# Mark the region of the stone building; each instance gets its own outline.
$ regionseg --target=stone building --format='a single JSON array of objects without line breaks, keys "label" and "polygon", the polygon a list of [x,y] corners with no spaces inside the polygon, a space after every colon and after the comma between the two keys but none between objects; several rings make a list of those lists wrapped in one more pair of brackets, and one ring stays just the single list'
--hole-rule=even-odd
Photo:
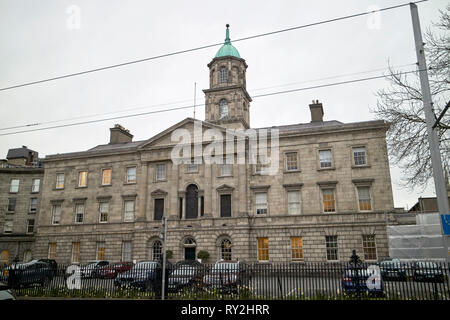
[{"label": "stone building", "polygon": [[41,189],[44,174],[44,170],[40,165],[38,157],[38,153],[23,146],[22,148],[10,149],[7,155],[7,159],[0,164],[0,266],[6,264],[11,263],[16,258],[20,261],[28,261],[32,259],[33,255],[33,246],[40,201]]},{"label": "stone building", "polygon": [[[205,121],[188,118],[147,140],[133,141],[129,131],[118,125],[110,129],[110,142],[82,152],[52,155],[45,157],[45,173],[35,250],[36,257],[55,258],[59,263],[82,263],[94,259],[121,260],[155,260],[161,255],[161,217],[167,217],[167,249],[173,252],[172,261],[195,258],[200,250],[208,251],[211,262],[221,259],[267,262],[330,261],[347,261],[353,249],[365,260],[375,260],[389,254],[386,228],[394,208],[385,135],[389,125],[383,121],[370,121],[346,124],[335,120],[324,121],[324,106],[317,100],[310,105],[311,121],[291,125],[257,128],[250,127],[250,96],[246,89],[246,62],[231,43],[227,29],[225,42],[208,66],[210,70],[210,87],[205,90]],[[178,164],[173,155],[182,134],[202,139],[199,145],[200,155],[184,140],[192,155],[183,152],[181,158],[199,160],[215,140],[213,134],[230,135],[232,142],[240,141],[245,151],[244,161],[239,162],[237,148],[228,153],[214,148],[214,157],[227,159],[225,164],[200,162]],[[254,163],[249,156],[254,133],[259,137],[268,132],[270,144],[264,150],[270,151],[270,167],[276,167],[271,173],[263,161]],[[276,135],[279,145],[277,149],[272,149]],[[230,151],[221,142],[223,151]]]}]

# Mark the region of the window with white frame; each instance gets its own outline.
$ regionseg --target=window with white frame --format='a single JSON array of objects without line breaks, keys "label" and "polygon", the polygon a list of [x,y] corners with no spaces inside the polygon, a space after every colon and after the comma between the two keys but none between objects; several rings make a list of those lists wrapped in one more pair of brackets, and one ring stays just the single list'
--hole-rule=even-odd
[{"label": "window with white frame", "polygon": [[55,188],[58,189],[63,189],[64,187],[65,174],[63,173],[57,173],[56,176]]},{"label": "window with white frame", "polygon": [[259,237],[261,238],[257,238],[257,253],[258,261],[269,261],[269,241],[268,237]]},{"label": "window with white frame", "polygon": [[127,183],[135,183],[136,181],[136,168],[135,166],[133,167],[128,167],[126,170],[126,179]]},{"label": "window with white frame", "polygon": [[32,234],[34,232],[35,220],[33,219],[27,219],[27,232],[28,234]]},{"label": "window with white frame", "polygon": [[75,206],[75,223],[82,223],[84,219],[85,205],[84,203],[76,203]]},{"label": "window with white frame", "polygon": [[4,224],[4,233],[7,234],[11,234],[13,230],[13,224],[14,224],[13,220],[6,220]]},{"label": "window with white frame", "polygon": [[293,261],[299,261],[303,260],[303,242],[302,237],[298,236],[296,237],[291,237],[291,257]]},{"label": "window with white frame", "polygon": [[370,188],[369,186],[357,186],[359,210],[362,211],[368,211],[372,210]]},{"label": "window with white frame", "polygon": [[320,168],[331,168],[332,166],[332,154],[331,149],[328,149],[324,150],[319,150],[319,156]]},{"label": "window with white frame", "polygon": [[255,196],[256,214],[258,215],[263,214],[267,214],[268,210],[267,193],[268,192],[258,192],[254,194],[256,195]]},{"label": "window with white frame", "polygon": [[228,103],[226,99],[221,99],[219,102],[219,119],[224,119],[228,117]]},{"label": "window with white frame", "polygon": [[293,214],[293,215],[302,213],[301,212],[301,198],[300,191],[298,190],[291,190],[287,192],[288,204],[288,214]]},{"label": "window with white frame", "polygon": [[106,243],[102,241],[101,242],[97,242],[97,248],[96,259],[99,260],[105,260],[106,247]]},{"label": "window with white frame", "polygon": [[109,202],[100,202],[99,205],[99,221],[100,223],[104,223],[108,222],[109,204]]},{"label": "window with white frame", "polygon": [[79,174],[78,183],[78,187],[87,187],[87,180],[88,172],[86,171],[80,171]]},{"label": "window with white frame", "polygon": [[8,198],[8,202],[7,211],[10,212],[14,212],[16,208],[17,199],[15,198]]},{"label": "window with white frame", "polygon": [[353,164],[356,166],[362,166],[367,164],[366,148],[364,147],[354,147],[353,149],[352,147],[353,160]]},{"label": "window with white frame", "polygon": [[72,245],[72,253],[71,262],[76,264],[80,262],[80,242],[73,242]]},{"label": "window with white frame", "polygon": [[10,186],[10,193],[17,193],[19,191],[19,187],[20,181],[19,179],[11,179]]},{"label": "window with white frame", "polygon": [[40,188],[40,179],[33,179],[32,182],[32,188],[31,192],[35,193],[39,192]]},{"label": "window with white frame", "polygon": [[57,243],[55,242],[51,242],[53,243],[49,243],[48,252],[48,259],[50,259],[54,260],[56,257],[56,251]]},{"label": "window with white frame", "polygon": [[55,225],[60,224],[61,214],[62,207],[61,204],[53,204],[52,207],[52,224]]},{"label": "window with white frame", "polygon": [[157,164],[156,167],[156,181],[162,181],[166,180],[166,164]]},{"label": "window with white frame", "polygon": [[124,221],[126,222],[130,222],[134,221],[135,202],[134,200],[125,200],[124,205]]},{"label": "window with white frame", "polygon": [[334,188],[333,188],[323,188],[322,190],[321,188],[322,194],[322,200],[323,212],[327,213],[330,212],[336,212],[335,190]]},{"label": "window with white frame", "polygon": [[122,261],[128,262],[132,261],[132,242],[130,241],[123,241],[122,246]]},{"label": "window with white frame", "polygon": [[106,169],[102,169],[102,185],[111,185],[111,183],[112,169],[108,168]]},{"label": "window with white frame", "polygon": [[299,169],[298,164],[298,159],[297,152],[290,152],[285,154],[286,160],[286,168],[285,166],[286,171],[296,171]]},{"label": "window with white frame", "polygon": [[338,237],[335,235],[331,236],[326,236],[326,248],[327,260],[330,261],[335,261],[339,259],[338,252]]},{"label": "window with white frame", "polygon": [[364,259],[367,260],[377,260],[377,255],[376,246],[375,235],[363,235],[362,238],[363,243]]},{"label": "window with white frame", "polygon": [[35,213],[37,211],[38,199],[39,198],[30,198],[30,203],[29,212],[31,213]]}]

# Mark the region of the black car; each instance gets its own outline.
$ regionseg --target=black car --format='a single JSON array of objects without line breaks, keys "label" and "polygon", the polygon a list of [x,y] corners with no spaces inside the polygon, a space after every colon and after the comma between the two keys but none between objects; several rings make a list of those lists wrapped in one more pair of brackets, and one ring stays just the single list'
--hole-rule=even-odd
[{"label": "black car", "polygon": [[444,282],[445,278],[444,273],[441,267],[437,264],[433,262],[425,261],[421,261],[419,262],[415,262],[412,267],[413,275],[413,281],[434,282]]},{"label": "black car", "polygon": [[203,283],[207,286],[211,288],[218,289],[222,291],[233,293],[238,293],[240,286],[248,286],[250,281],[250,275],[247,269],[246,264],[240,261],[226,261],[222,260],[217,262],[214,266],[203,279]]},{"label": "black car", "polygon": [[53,273],[53,276],[57,276],[58,266],[55,260],[51,259],[39,259],[36,261],[47,263],[50,267]]},{"label": "black car", "polygon": [[144,261],[138,263],[134,265],[132,269],[123,273],[118,275],[114,281],[114,286],[123,288],[126,287],[130,287],[139,289],[143,291],[152,291],[157,285],[156,281],[158,277],[157,272],[160,265],[157,261]]},{"label": "black car", "polygon": [[391,280],[406,281],[407,279],[407,275],[406,266],[405,266],[397,259],[392,259],[388,260],[385,260],[378,263],[378,265],[380,268],[381,275],[384,280]]},{"label": "black car", "polygon": [[14,264],[5,269],[3,275],[3,280],[12,288],[25,287],[37,284],[44,286],[48,285],[52,281],[53,277],[53,271],[47,263],[42,262],[35,260],[27,263]]},{"label": "black car", "polygon": [[343,275],[341,281],[342,288],[344,293],[350,294],[367,293],[369,296],[382,297],[384,296],[384,287],[382,278],[378,280],[380,281],[379,286],[369,287],[368,288],[367,281],[371,275],[367,268],[361,267],[363,268],[349,268],[345,270]]},{"label": "black car", "polygon": [[176,264],[168,279],[168,292],[177,292],[187,287],[199,288],[203,287],[203,278],[207,271],[207,267],[200,263],[196,261],[188,261],[179,263]]}]

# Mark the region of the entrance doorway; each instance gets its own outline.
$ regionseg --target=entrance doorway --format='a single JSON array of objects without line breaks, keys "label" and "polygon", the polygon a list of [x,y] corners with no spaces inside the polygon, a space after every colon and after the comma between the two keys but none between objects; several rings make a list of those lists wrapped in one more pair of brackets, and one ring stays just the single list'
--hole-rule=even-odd
[{"label": "entrance doorway", "polygon": [[194,247],[188,247],[186,248],[185,249],[185,260],[195,260],[196,252],[196,248]]},{"label": "entrance doorway", "polygon": [[196,243],[194,239],[190,237],[189,237],[183,242],[185,256],[185,260],[195,260],[196,256]]}]

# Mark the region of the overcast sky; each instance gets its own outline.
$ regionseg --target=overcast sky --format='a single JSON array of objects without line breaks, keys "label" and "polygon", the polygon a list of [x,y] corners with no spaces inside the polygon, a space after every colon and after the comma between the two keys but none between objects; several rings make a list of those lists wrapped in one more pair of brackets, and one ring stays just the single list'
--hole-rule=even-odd
[{"label": "overcast sky", "polygon": [[[407,0],[293,1],[111,1],[62,1],[0,0],[0,88],[192,48],[223,42],[225,35],[225,24],[229,22],[231,40],[353,14],[403,3]],[[234,43],[240,54],[247,61],[247,88],[250,95],[254,95],[384,74],[388,62],[400,70],[413,70],[416,60],[409,6],[385,11],[376,16],[365,16]],[[64,79],[0,92],[0,129],[9,127],[83,117],[75,120],[50,123],[46,126],[191,105],[194,99],[194,83],[197,83],[197,104],[204,104],[203,90],[209,87],[209,72],[207,65],[219,50],[218,46],[188,53]],[[251,105],[251,127],[258,127],[309,122],[310,116],[308,105],[315,98],[324,103],[324,120],[338,120],[346,123],[375,119],[370,109],[376,106],[376,91],[387,86],[387,81],[376,80],[254,99]],[[130,130],[136,140],[147,139],[183,119],[194,115],[192,108],[163,113],[64,128],[0,136],[0,158],[5,158],[8,150],[24,145],[39,152],[40,156],[85,150],[109,142],[109,128],[118,123]],[[391,163],[395,207],[411,207],[419,196],[434,196],[432,183],[424,192],[399,188],[401,172]],[[448,0],[432,0],[418,4],[422,31],[439,19],[439,9],[444,9]],[[197,118],[204,120],[204,108],[197,107]],[[1,134],[28,128],[0,130]]]}]

